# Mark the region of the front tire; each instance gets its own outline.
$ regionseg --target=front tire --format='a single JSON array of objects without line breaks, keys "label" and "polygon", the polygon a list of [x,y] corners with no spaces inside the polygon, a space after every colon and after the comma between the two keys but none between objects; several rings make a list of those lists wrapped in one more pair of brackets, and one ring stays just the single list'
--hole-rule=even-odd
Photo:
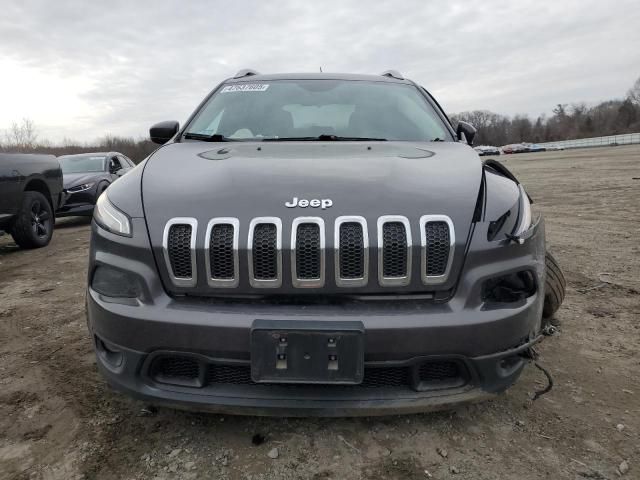
[{"label": "front tire", "polygon": [[53,235],[54,223],[54,215],[50,204],[46,198],[42,193],[35,191],[24,192],[21,208],[11,228],[11,234],[14,240],[20,247],[25,249],[40,248],[48,245]]},{"label": "front tire", "polygon": [[566,280],[561,268],[553,255],[547,250],[546,258],[545,294],[543,312],[543,327],[549,325],[557,325],[559,322],[552,317],[560,307],[565,297],[566,285]]}]

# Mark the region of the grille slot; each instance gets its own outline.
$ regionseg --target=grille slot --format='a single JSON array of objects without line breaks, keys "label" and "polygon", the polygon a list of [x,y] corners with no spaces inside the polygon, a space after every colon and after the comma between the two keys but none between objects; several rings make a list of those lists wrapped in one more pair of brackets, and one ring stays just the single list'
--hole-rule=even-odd
[{"label": "grille slot", "polygon": [[296,244],[296,264],[297,278],[302,279],[320,279],[320,230],[319,225],[311,223],[304,223],[298,226]]},{"label": "grille slot", "polygon": [[438,276],[444,274],[448,260],[450,243],[449,236],[449,226],[444,222],[430,222],[425,225],[426,231],[426,254],[427,258],[426,267],[426,276]]},{"label": "grille slot", "polygon": [[174,284],[178,286],[193,286],[196,282],[195,244],[197,221],[191,218],[176,218],[169,221],[165,227],[163,242],[163,247],[165,258],[171,279]]},{"label": "grille slot", "polygon": [[250,281],[252,286],[260,288],[273,288],[281,286],[282,279],[281,240],[282,225],[280,219],[273,217],[262,217],[253,219],[250,226],[249,247],[249,259]]},{"label": "grille slot", "polygon": [[172,225],[169,231],[168,247],[172,270],[175,277],[180,278],[192,278],[191,252],[190,246],[191,240],[192,230],[190,225]]},{"label": "grille slot", "polygon": [[215,218],[210,221],[207,228],[207,236],[208,242],[205,247],[207,263],[208,284],[213,287],[237,287],[239,282],[238,269],[238,237],[239,223],[238,219],[232,218]]},{"label": "grille slot", "polygon": [[340,260],[339,269],[341,278],[348,279],[355,279],[364,277],[364,246],[362,226],[358,223],[352,222],[344,222],[340,227],[339,236]]},{"label": "grille slot", "polygon": [[383,275],[388,278],[393,277],[402,277],[406,276],[407,268],[407,254],[406,231],[404,225],[399,222],[391,222],[384,224],[383,235]]},{"label": "grille slot", "polygon": [[324,235],[324,222],[321,218],[313,217],[302,217],[294,220],[292,226],[291,246],[292,244],[291,256],[292,282],[295,287],[320,287],[324,285],[325,238]]},{"label": "grille slot", "polygon": [[411,270],[411,235],[409,222],[405,217],[395,216],[388,216],[378,218],[379,280],[380,284],[384,286],[402,286],[406,285],[410,282]]},{"label": "grille slot", "polygon": [[277,240],[277,229],[275,225],[271,224],[260,224],[255,228],[253,241],[254,267],[254,278],[261,280],[272,280],[277,278],[277,249],[276,244]]},{"label": "grille slot", "polygon": [[356,216],[343,216],[336,219],[334,230],[335,276],[336,284],[341,287],[354,287],[363,286],[368,283],[369,256],[368,241],[368,233],[366,220],[362,217]]},{"label": "grille slot", "polygon": [[447,280],[451,266],[455,241],[453,223],[449,217],[440,215],[434,215],[430,216],[424,216],[420,219],[421,241],[421,276],[424,284],[433,284],[442,283]]}]

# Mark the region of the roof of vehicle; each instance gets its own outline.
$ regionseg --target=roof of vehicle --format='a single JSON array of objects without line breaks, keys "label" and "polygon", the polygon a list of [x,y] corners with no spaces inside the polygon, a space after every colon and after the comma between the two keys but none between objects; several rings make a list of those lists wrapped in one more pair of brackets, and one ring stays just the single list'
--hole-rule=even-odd
[{"label": "roof of vehicle", "polygon": [[283,80],[341,80],[364,81],[371,81],[393,83],[411,84],[412,82],[406,79],[400,79],[388,76],[378,75],[372,75],[345,73],[329,73],[319,72],[317,73],[289,73],[263,74],[247,75],[235,78],[230,78],[224,82],[227,83],[252,82]]},{"label": "roof of vehicle", "polygon": [[72,154],[66,155],[62,155],[58,158],[74,157],[93,156],[107,156],[119,154],[120,153],[114,152],[87,152],[85,153]]}]

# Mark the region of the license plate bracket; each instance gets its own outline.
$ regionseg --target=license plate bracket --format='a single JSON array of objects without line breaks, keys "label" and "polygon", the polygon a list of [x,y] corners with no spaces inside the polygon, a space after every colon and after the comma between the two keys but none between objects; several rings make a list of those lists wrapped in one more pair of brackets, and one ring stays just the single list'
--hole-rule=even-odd
[{"label": "license plate bracket", "polygon": [[251,331],[251,374],[253,382],[262,383],[348,384],[358,384],[362,382],[364,374],[364,327],[361,321],[300,321],[278,320],[254,320]]}]

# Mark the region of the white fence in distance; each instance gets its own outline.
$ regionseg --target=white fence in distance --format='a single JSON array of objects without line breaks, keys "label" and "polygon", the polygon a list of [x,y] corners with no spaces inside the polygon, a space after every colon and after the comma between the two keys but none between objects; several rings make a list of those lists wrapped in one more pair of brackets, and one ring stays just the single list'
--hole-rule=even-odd
[{"label": "white fence in distance", "polygon": [[540,146],[553,145],[557,145],[568,149],[571,148],[575,148],[596,147],[635,144],[640,144],[640,133],[630,133],[626,134],[623,134],[607,136],[568,140],[552,142],[541,143]]}]

